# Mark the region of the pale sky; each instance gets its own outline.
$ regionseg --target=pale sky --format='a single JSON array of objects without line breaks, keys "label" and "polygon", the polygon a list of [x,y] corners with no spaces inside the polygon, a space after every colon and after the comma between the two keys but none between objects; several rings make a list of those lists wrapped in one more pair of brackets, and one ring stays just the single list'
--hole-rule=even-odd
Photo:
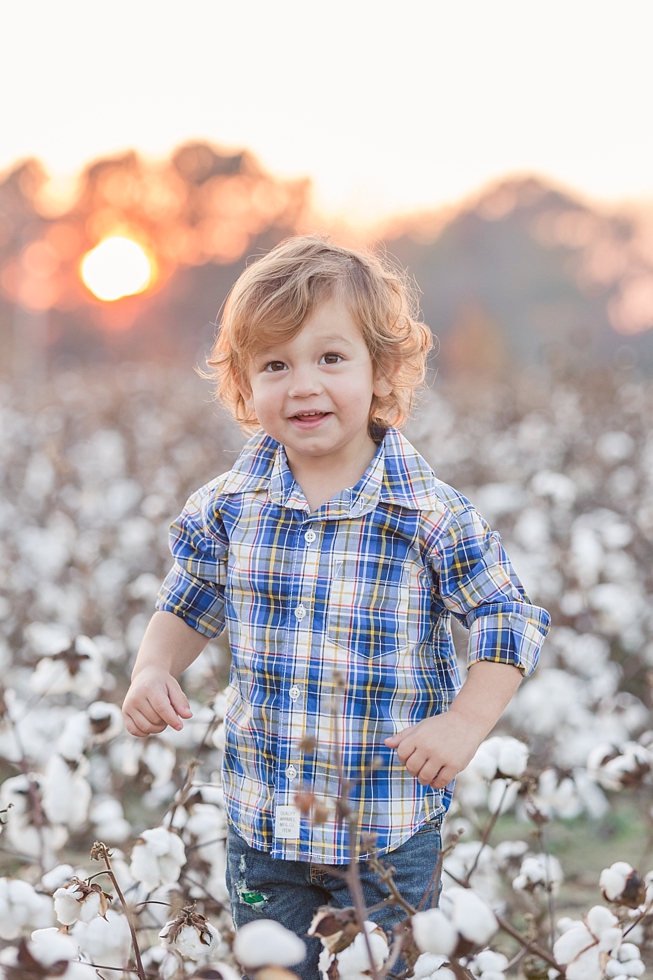
[{"label": "pale sky", "polygon": [[195,138],[253,150],[265,167],[282,176],[310,176],[315,183],[316,203],[326,211],[365,220],[402,211],[454,202],[500,176],[532,171],[601,201],[653,198],[653,1],[645,0],[279,0],[5,0],[0,8],[2,54],[0,65],[0,169],[28,155],[39,156],[54,173],[73,174],[92,158],[133,147],[151,157],[163,157],[181,142]]}]

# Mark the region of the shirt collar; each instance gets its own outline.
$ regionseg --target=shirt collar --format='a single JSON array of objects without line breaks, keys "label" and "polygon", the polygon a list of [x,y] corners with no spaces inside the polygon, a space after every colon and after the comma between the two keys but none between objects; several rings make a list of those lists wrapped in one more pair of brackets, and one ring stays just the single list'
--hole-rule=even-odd
[{"label": "shirt collar", "polygon": [[[435,488],[439,482],[428,464],[398,430],[389,427],[362,479],[353,488],[344,490],[321,507],[318,512],[322,518],[359,517],[373,510],[380,501],[414,510],[433,508]],[[234,493],[267,489],[273,502],[294,509],[308,511],[308,505],[289,468],[284,447],[262,431],[248,441],[222,487],[224,493]]]}]

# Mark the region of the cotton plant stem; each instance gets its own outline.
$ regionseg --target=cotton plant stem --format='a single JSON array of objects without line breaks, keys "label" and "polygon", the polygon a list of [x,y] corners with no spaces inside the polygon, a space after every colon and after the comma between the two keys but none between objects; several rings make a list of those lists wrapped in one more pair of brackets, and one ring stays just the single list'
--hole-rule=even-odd
[{"label": "cotton plant stem", "polygon": [[550,945],[552,950],[555,940],[555,905],[553,893],[552,883],[549,878],[549,855],[546,846],[542,827],[538,823],[537,831],[541,849],[545,859],[544,865],[545,869],[545,883],[547,888],[550,935]]},{"label": "cotton plant stem", "polygon": [[[363,935],[368,955],[372,980],[381,980],[374,961],[370,939],[365,926],[367,911],[360,879],[357,856],[358,828],[357,816],[350,811],[347,815],[347,822],[349,849],[350,855],[346,878],[352,897],[359,929]],[[332,717],[334,721],[334,744],[335,758],[341,790],[341,798],[348,807],[350,786],[344,772],[341,749],[338,706],[334,696]]]},{"label": "cotton plant stem", "polygon": [[403,942],[403,932],[405,927],[405,923],[401,923],[395,927],[395,939],[392,944],[389,955],[380,972],[380,977],[395,977],[392,971],[401,954]]},{"label": "cotton plant stem", "polygon": [[512,782],[506,782],[499,804],[495,812],[493,812],[482,837],[481,843],[472,865],[465,878],[465,886],[468,886],[471,878],[477,867],[482,852],[488,841],[497,821],[504,803],[508,789]]},{"label": "cotton plant stem", "polygon": [[527,950],[532,952],[564,975],[564,970],[549,952],[538,944],[530,940],[525,937],[503,917],[495,912],[495,916],[502,930],[509,934],[521,944]]},{"label": "cotton plant stem", "polygon": [[367,911],[361,884],[357,860],[352,848],[352,840],[357,840],[358,824],[356,816],[350,813],[348,821],[350,848],[350,858],[347,876],[347,881],[353,899],[356,916],[360,930],[363,935],[368,955],[372,980],[381,980],[374,961],[370,938],[366,929],[365,924],[367,917]]},{"label": "cotton plant stem", "polygon": [[653,899],[646,904],[644,909],[633,921],[624,932],[623,935],[624,937],[630,933],[635,927],[637,925],[653,910]]},{"label": "cotton plant stem", "polygon": [[136,972],[140,980],[146,980],[146,976],[142,961],[133,915],[131,910],[126,901],[111,865],[108,847],[101,842],[96,842],[92,850],[92,855],[103,860],[106,867],[106,872],[109,876],[114,886],[127,920],[130,931],[134,953]]},{"label": "cotton plant stem", "polygon": [[[522,945],[544,960],[564,975],[564,970],[555,960],[549,952],[538,944],[526,938],[502,916],[496,912],[494,912],[495,917],[501,929],[510,935]],[[462,887],[472,887],[446,869],[445,872],[454,882]]]},{"label": "cotton plant stem", "polygon": [[377,857],[373,857],[369,862],[372,867],[391,892],[391,897],[394,901],[394,904],[399,906],[410,916],[415,914],[417,910],[405,900],[399,891],[393,879],[392,872],[389,868],[385,868]]}]

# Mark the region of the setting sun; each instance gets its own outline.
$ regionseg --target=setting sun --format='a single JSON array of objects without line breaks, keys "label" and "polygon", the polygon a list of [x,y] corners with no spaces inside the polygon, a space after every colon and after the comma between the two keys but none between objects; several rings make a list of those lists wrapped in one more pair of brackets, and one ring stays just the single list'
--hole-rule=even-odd
[{"label": "setting sun", "polygon": [[151,262],[142,247],[132,240],[121,236],[115,236],[104,240],[86,255],[81,264],[81,276],[88,289],[98,298],[105,301],[112,301],[144,291],[150,283],[152,272]]}]

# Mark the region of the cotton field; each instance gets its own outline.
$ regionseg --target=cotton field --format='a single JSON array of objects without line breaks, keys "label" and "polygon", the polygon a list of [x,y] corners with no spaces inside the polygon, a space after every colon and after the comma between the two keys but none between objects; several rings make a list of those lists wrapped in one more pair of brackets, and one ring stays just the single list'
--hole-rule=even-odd
[{"label": "cotton field", "polygon": [[[119,707],[160,580],[168,568],[167,529],[189,492],[230,467],[244,438],[212,405],[206,387],[189,372],[126,365],[58,373],[44,383],[0,386],[0,461],[4,491],[0,503],[0,767],[0,857],[0,965],[8,980],[132,976],[178,980],[189,977],[285,979],[304,956],[304,942],[266,919],[243,928],[234,942],[224,878],[226,829],[219,778],[229,654],[225,640],[214,641],[182,680],[195,712],[183,730],[139,740],[125,733]],[[549,850],[550,829],[558,821],[583,821],[589,830],[624,801],[646,821],[651,819],[653,740],[649,687],[653,669],[653,433],[653,386],[618,375],[575,382],[531,379],[471,392],[436,382],[406,433],[443,479],[464,491],[501,535],[532,599],[550,609],[555,624],[535,675],[523,684],[496,732],[484,742],[458,783],[452,814],[445,825],[445,850],[433,871],[444,887],[439,908],[413,910],[395,937],[386,935],[358,909],[355,916],[331,913],[310,927],[324,947],[320,968],[332,980],[397,975],[395,965],[421,978],[503,980],[507,976],[578,980],[642,977],[653,962],[653,857],[642,840],[643,867],[615,859],[595,876],[593,902],[569,915],[558,904],[566,879],[565,862]]]}]

